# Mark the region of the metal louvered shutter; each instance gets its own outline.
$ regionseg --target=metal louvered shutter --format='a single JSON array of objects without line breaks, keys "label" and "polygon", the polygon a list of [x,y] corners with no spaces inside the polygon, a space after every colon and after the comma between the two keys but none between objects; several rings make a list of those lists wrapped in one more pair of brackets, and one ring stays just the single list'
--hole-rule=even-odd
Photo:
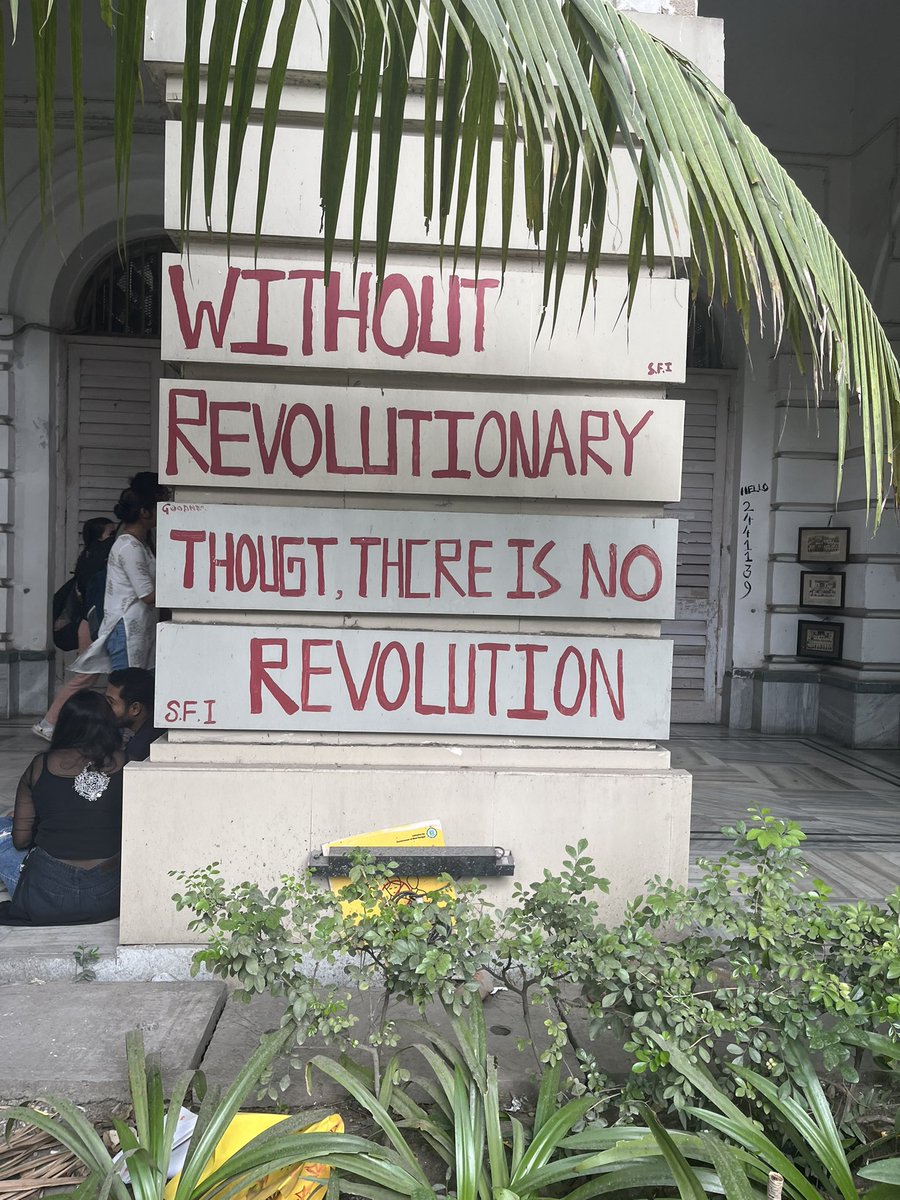
[{"label": "metal louvered shutter", "polygon": [[71,570],[80,548],[80,530],[86,518],[113,515],[113,508],[129,478],[139,471],[156,468],[158,391],[160,372],[159,348],[131,342],[116,342],[70,342],[68,358],[68,411],[65,508],[66,550],[65,574]]},{"label": "metal louvered shutter", "polygon": [[722,593],[722,551],[725,498],[726,436],[728,413],[728,386],[718,376],[710,386],[692,387],[690,379],[685,389],[670,389],[671,398],[685,400],[685,425],[681,501],[666,506],[666,514],[679,520],[675,619],[662,623],[662,635],[674,639],[672,721],[710,723],[721,719],[721,622],[727,610]]}]

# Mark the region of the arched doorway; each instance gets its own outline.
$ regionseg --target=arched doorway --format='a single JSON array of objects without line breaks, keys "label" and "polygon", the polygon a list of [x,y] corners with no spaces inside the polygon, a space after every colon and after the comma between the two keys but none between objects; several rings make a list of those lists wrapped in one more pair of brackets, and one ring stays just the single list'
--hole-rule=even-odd
[{"label": "arched doorway", "polygon": [[59,527],[64,530],[64,553],[68,571],[78,554],[80,531],[86,518],[109,515],[129,477],[141,470],[157,469],[157,415],[160,369],[160,289],[162,252],[173,249],[168,239],[159,237],[130,243],[124,255],[114,249],[91,273],[81,289],[75,309],[73,333],[65,340],[65,438],[59,466]]}]

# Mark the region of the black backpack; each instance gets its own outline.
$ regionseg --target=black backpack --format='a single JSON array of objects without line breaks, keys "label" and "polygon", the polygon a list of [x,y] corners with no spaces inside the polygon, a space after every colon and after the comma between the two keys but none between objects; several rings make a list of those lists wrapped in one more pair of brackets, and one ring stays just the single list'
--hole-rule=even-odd
[{"label": "black backpack", "polygon": [[75,578],[71,577],[57,590],[53,598],[53,642],[62,651],[70,651],[78,648],[78,628],[83,616],[83,602]]},{"label": "black backpack", "polygon": [[83,601],[83,615],[89,626],[91,639],[96,640],[104,614],[104,605],[108,558],[114,542],[112,537],[96,543],[82,553],[76,565],[75,575]]}]

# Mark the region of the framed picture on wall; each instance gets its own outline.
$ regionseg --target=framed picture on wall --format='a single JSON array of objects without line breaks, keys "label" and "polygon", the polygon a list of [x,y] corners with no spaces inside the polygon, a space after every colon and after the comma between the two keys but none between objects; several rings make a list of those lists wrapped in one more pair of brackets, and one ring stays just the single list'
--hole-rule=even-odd
[{"label": "framed picture on wall", "polygon": [[842,608],[844,604],[845,578],[844,572],[830,573],[820,573],[802,570],[800,588],[800,606],[806,608]]},{"label": "framed picture on wall", "polygon": [[849,554],[849,527],[835,527],[815,528],[807,527],[799,529],[798,560],[802,562],[824,562],[847,563]]},{"label": "framed picture on wall", "polygon": [[837,661],[841,659],[844,627],[842,623],[822,623],[801,620],[798,624],[797,657],[807,659]]}]

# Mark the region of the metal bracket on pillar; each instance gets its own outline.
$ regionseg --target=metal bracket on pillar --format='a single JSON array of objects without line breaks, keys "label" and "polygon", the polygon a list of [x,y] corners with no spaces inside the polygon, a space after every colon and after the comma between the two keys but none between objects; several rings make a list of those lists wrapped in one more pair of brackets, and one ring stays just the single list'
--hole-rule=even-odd
[{"label": "metal bracket on pillar", "polygon": [[444,874],[456,879],[504,876],[512,876],[516,870],[512,853],[500,847],[482,846],[462,846],[415,848],[403,847],[367,847],[323,847],[323,853],[310,853],[309,866],[312,873],[332,877],[345,877],[360,853],[380,864],[396,863],[398,876],[434,876]]}]

